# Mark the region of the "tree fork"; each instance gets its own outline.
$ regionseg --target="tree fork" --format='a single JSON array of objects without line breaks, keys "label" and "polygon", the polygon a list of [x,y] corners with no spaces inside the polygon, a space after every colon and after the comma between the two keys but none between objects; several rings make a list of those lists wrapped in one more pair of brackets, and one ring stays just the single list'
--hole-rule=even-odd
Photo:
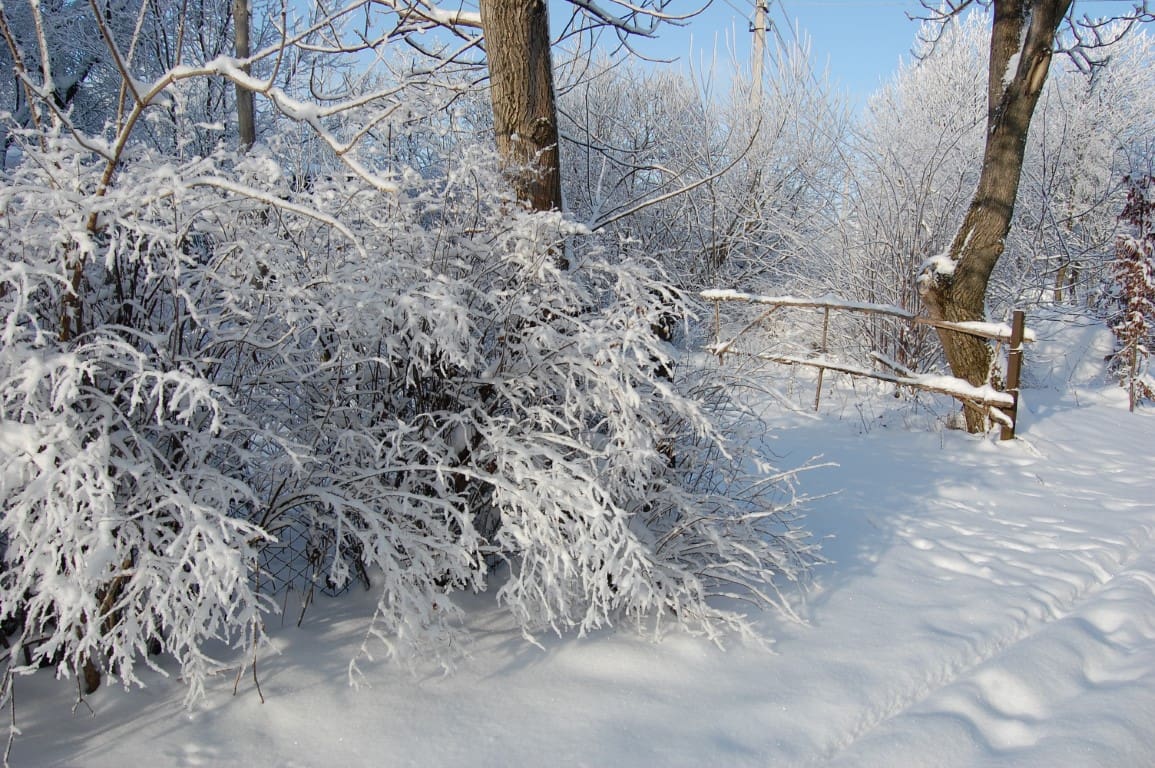
[{"label": "tree fork", "polygon": [[[1031,119],[1049,72],[1055,36],[1071,5],[1071,0],[995,0],[989,65],[987,135],[979,183],[971,205],[949,251],[950,269],[944,270],[932,266],[920,275],[920,294],[932,318],[952,322],[985,320],[985,298],[990,276],[1004,249],[1005,239],[1010,228],[1022,170]],[[981,340],[941,329],[937,331],[953,374],[977,386],[986,383],[990,371],[992,355],[989,345]],[[980,410],[968,407],[964,409],[968,432],[985,432],[988,420]]]}]

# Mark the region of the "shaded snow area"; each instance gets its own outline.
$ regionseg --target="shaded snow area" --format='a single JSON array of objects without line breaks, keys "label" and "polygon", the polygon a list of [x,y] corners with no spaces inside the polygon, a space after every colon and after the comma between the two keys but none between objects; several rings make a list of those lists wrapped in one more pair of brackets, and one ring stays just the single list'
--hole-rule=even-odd
[{"label": "shaded snow area", "polygon": [[800,482],[812,499],[807,522],[833,563],[818,569],[802,610],[806,625],[767,615],[759,625],[773,641],[773,651],[737,646],[724,650],[676,633],[655,644],[624,631],[528,643],[482,595],[467,609],[479,639],[454,672],[363,663],[364,687],[347,686],[347,666],[363,639],[369,596],[315,604],[298,630],[291,604],[284,628],[270,627],[279,654],[265,653],[258,662],[264,705],[246,672],[234,697],[232,676],[221,676],[193,710],[182,709],[183,686],[152,674],[145,690],[102,689],[74,709],[73,689],[46,676],[20,679],[15,693],[21,735],[11,755],[16,766],[704,766],[1155,766],[1155,473],[1151,472],[1155,411],[1128,413],[1124,391],[1096,377],[1102,351],[1094,331],[1069,330],[1062,346],[1043,340],[1027,359],[1034,387],[1025,393],[1019,440],[1002,444],[957,433],[907,430],[902,418],[780,412],[766,446],[778,466],[798,466],[815,454],[839,466],[807,471]]}]

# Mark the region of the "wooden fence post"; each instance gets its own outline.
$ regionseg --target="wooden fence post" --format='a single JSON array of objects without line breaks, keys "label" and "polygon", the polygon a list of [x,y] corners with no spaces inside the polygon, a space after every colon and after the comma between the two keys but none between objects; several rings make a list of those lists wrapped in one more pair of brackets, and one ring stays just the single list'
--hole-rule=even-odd
[{"label": "wooden fence post", "polygon": [[1011,424],[1002,426],[999,439],[1004,440],[1014,439],[1016,433],[1023,349],[1023,343],[1025,331],[1025,313],[1021,310],[1013,311],[1012,330],[1008,355],[1006,382],[1006,390],[1013,397],[1013,402],[1007,413],[1011,420]]},{"label": "wooden fence post", "polygon": [[[720,311],[721,301],[716,299],[714,303],[715,327],[715,345],[721,345],[721,328]],[[718,352],[719,364],[724,364],[724,353]]]},{"label": "wooden fence post", "polygon": [[[819,352],[821,355],[825,355],[827,351],[829,323],[830,317],[830,306],[824,307],[824,317],[822,334]],[[821,393],[824,377],[825,368],[819,367],[818,374],[814,405],[814,412],[819,411]]]}]

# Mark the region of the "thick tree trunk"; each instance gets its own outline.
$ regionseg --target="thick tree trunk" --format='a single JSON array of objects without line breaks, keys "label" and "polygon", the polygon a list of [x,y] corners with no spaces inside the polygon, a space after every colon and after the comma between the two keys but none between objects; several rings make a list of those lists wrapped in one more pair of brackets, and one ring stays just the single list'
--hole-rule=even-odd
[{"label": "thick tree trunk", "polygon": [[535,210],[562,209],[559,164],[557,119],[550,45],[547,0],[481,0],[479,7],[486,46],[491,87],[491,96],[497,145],[518,198],[526,202]]},{"label": "thick tree trunk", "polygon": [[[1017,195],[1031,119],[1049,70],[1056,33],[1070,6],[1072,0],[995,0],[989,68],[987,137],[979,185],[963,223],[950,246],[949,259],[932,264],[919,279],[922,298],[932,317],[952,321],[973,321],[985,319],[985,297],[991,273],[1002,254]],[[979,386],[987,381],[991,364],[991,349],[984,340],[942,329],[938,332],[953,374]],[[985,413],[968,406],[965,410],[968,431],[979,432],[987,428]]]},{"label": "thick tree trunk", "polygon": [[[247,151],[256,141],[255,122],[255,102],[253,92],[237,84],[235,89],[237,109],[239,146],[242,152]],[[233,5],[235,53],[237,58],[244,60],[251,56],[250,33],[251,20],[249,0],[234,0]],[[245,73],[250,73],[247,65],[242,68]]]}]

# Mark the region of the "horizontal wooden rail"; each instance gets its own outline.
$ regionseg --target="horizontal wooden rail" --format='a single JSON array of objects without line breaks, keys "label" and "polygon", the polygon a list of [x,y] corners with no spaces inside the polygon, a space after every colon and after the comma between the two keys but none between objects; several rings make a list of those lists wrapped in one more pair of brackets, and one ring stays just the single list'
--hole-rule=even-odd
[{"label": "horizontal wooden rail", "polygon": [[1012,394],[999,391],[988,385],[977,387],[950,376],[927,374],[902,375],[866,369],[822,357],[807,358],[787,355],[770,355],[759,353],[730,353],[784,365],[798,365],[839,372],[854,376],[870,378],[897,385],[908,386],[954,397],[981,405],[1008,408],[1015,404]]},{"label": "horizontal wooden rail", "polygon": [[[987,339],[1009,343],[1013,335],[1012,327],[1004,323],[976,322],[958,322],[942,321],[918,315],[894,306],[841,300],[832,296],[813,298],[804,298],[789,296],[769,296],[717,289],[700,292],[700,297],[709,301],[731,301],[779,307],[812,308],[847,311],[856,313],[889,316],[930,327],[952,330]],[[1036,337],[1033,331],[1025,330],[1023,342],[1035,342]]]}]

